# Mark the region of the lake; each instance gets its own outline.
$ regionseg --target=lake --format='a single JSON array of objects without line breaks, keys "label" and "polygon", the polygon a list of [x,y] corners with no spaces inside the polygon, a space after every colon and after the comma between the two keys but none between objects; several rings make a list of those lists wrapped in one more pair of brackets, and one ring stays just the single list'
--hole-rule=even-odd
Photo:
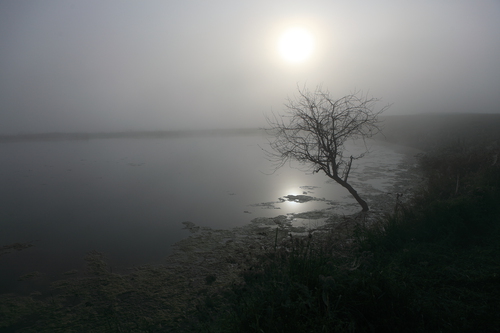
[{"label": "lake", "polygon": [[[28,285],[17,282],[18,277],[34,271],[41,273],[40,285],[72,269],[81,269],[84,264],[83,258],[88,251],[95,250],[105,253],[114,269],[118,270],[135,265],[160,263],[171,251],[172,244],[189,235],[182,222],[189,221],[197,225],[215,228],[232,228],[247,224],[256,217],[270,217],[331,207],[335,212],[347,214],[359,211],[359,207],[346,190],[330,181],[325,175],[303,172],[287,165],[273,173],[272,163],[266,159],[262,149],[267,141],[263,134],[256,131],[255,135],[211,135],[153,138],[123,138],[62,141],[16,142],[0,144],[0,246],[15,243],[32,243],[33,247],[0,256],[0,293],[14,291],[23,292]],[[389,191],[396,180],[398,165],[408,152],[398,146],[373,142],[371,153],[353,165],[351,181],[359,193]],[[307,195],[325,199],[300,203],[283,199],[287,195]],[[360,149],[353,143],[349,149]]]}]

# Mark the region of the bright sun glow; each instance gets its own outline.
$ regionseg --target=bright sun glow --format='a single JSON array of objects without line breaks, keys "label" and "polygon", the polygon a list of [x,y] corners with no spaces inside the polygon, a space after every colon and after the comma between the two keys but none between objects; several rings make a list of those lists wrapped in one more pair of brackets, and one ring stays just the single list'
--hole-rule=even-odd
[{"label": "bright sun glow", "polygon": [[288,62],[295,63],[299,63],[304,61],[308,59],[312,53],[314,46],[314,41],[312,36],[307,30],[300,28],[293,28],[286,30],[280,38],[278,48],[281,56]]}]

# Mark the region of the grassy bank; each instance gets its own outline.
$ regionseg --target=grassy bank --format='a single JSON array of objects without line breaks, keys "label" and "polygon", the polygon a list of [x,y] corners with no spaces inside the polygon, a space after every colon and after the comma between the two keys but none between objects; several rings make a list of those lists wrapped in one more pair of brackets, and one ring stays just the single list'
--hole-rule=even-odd
[{"label": "grassy bank", "polygon": [[397,204],[393,213],[373,228],[353,227],[351,231],[355,237],[355,242],[344,246],[330,242],[328,233],[300,239],[291,238],[278,249],[261,257],[259,263],[243,273],[244,282],[226,290],[218,300],[210,299],[199,307],[197,329],[208,332],[465,332],[492,332],[500,330],[500,230],[500,168],[489,149],[456,144],[438,149],[421,158],[421,166],[428,179],[426,186],[409,202]]}]

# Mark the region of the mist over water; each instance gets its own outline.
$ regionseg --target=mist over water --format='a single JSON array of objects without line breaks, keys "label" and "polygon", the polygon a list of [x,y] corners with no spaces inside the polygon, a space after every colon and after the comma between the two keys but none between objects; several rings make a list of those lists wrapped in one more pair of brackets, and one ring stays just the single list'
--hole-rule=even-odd
[{"label": "mist over water", "polygon": [[[171,251],[171,245],[189,234],[181,222],[189,221],[197,225],[215,228],[230,228],[244,225],[257,217],[271,217],[333,207],[330,201],[352,203],[351,209],[340,208],[338,213],[356,212],[359,208],[346,190],[331,182],[322,174],[305,173],[287,165],[273,173],[272,163],[266,159],[262,148],[267,142],[264,136],[257,134],[245,136],[219,136],[139,139],[127,138],[93,140],[3,143],[0,147],[0,178],[2,185],[0,192],[0,216],[2,223],[0,244],[33,243],[34,247],[0,257],[0,269],[3,281],[1,292],[6,292],[15,285],[18,277],[33,271],[44,273],[47,281],[68,270],[83,268],[83,258],[88,251],[95,250],[105,253],[116,270],[136,265],[161,262]],[[353,166],[352,181],[362,194],[368,187],[376,191],[384,191],[391,183],[390,173],[370,173],[369,168],[379,168],[384,162],[389,170],[397,166],[403,155],[389,146],[372,144],[372,153]],[[299,195],[303,194],[329,200],[298,203],[280,199],[287,195]]]}]

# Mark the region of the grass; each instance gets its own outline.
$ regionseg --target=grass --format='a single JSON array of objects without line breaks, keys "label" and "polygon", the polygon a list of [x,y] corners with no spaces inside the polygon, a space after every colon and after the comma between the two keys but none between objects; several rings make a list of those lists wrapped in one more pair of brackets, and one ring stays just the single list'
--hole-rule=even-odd
[{"label": "grass", "polygon": [[500,331],[500,208],[500,169],[492,164],[488,151],[458,145],[441,149],[422,158],[421,165],[429,181],[411,202],[397,205],[394,213],[386,217],[375,227],[368,228],[358,227],[351,230],[357,241],[343,251],[338,252],[338,245],[329,241],[329,235],[315,236],[303,239],[290,239],[277,250],[261,257],[259,263],[243,273],[244,282],[225,291],[224,296],[218,303],[205,304],[198,311],[200,316],[198,330],[208,332],[490,332]]}]

